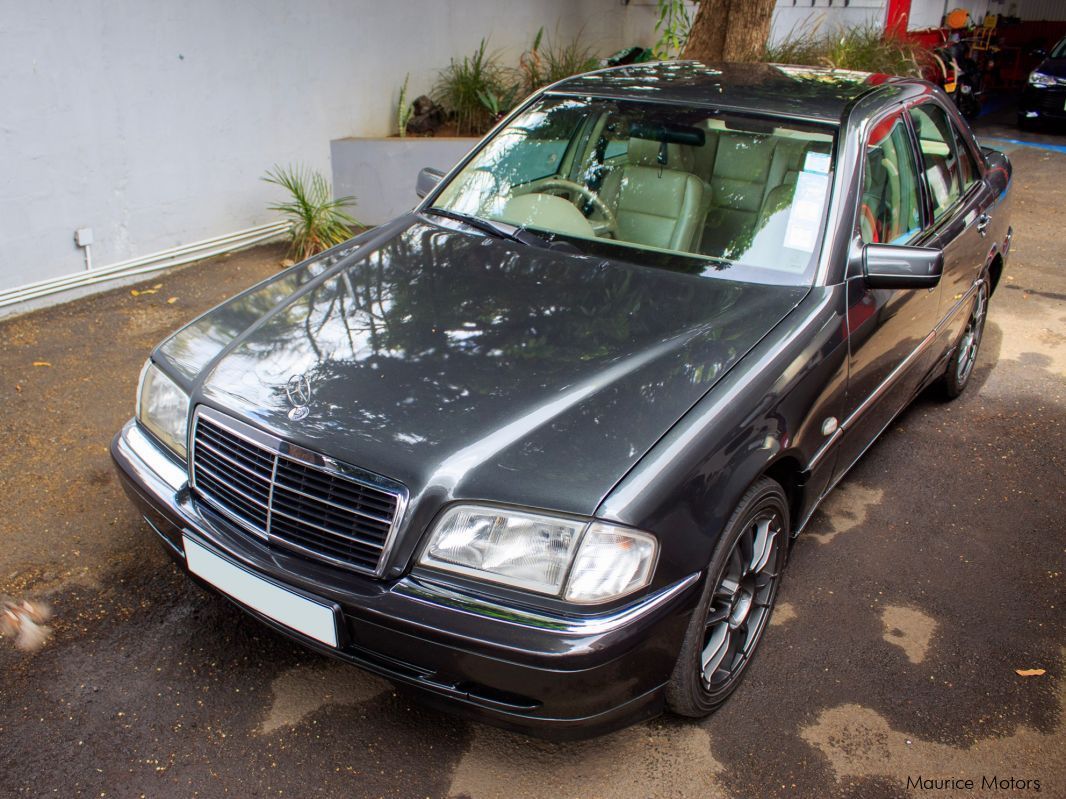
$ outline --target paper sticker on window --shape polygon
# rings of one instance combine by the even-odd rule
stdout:
[[[814,251],[823,216],[824,205],[828,184],[828,175],[824,173],[803,171],[798,176],[783,243],[785,247],[804,251],[809,253]]]
[[[926,170],[927,181],[937,207],[937,215],[951,203],[951,188],[948,184],[946,175],[941,169],[935,168]]]
[[[808,152],[805,157],[805,161],[803,170],[807,172],[812,172],[824,174],[828,173],[830,164],[830,156],[828,153]]]

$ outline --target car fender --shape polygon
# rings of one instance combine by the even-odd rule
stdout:
[[[785,490],[792,493],[795,526],[832,478],[831,440],[834,426],[842,411],[847,377],[846,291],[842,285],[816,288],[655,445],[602,501],[596,516],[650,531],[661,539],[659,582],[692,571],[693,563],[706,564],[738,500],[755,480],[787,470],[795,482]]]

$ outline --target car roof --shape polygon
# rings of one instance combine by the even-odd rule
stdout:
[[[548,92],[648,100],[714,107],[839,123],[854,100],[878,90],[886,83],[899,84],[903,79],[877,74],[819,67],[758,63],[705,64],[698,61],[673,61],[641,64],[603,69],[564,79],[549,88]]]

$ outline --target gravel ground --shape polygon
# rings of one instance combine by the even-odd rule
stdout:
[[[722,797],[1066,796],[1066,627],[1063,614],[1066,493],[1066,271],[1061,210],[1066,207],[1066,156],[1030,148],[1016,148],[1015,252],[994,298],[975,382],[956,404],[920,397],[835,491],[795,549],[772,627],[741,691],[715,716],[699,724],[664,718],[585,743],[556,746],[437,713],[388,683],[302,650],[184,579],[167,560],[122,494],[106,453],[110,436],[131,413],[137,372],[151,346],[190,317],[278,268],[279,248],[260,248],[147,281],[135,297],[127,288],[0,323],[0,482],[0,593],[46,599],[56,610],[53,642],[36,654],[23,654],[0,638],[0,796],[214,797],[219,796]],[[975,780],[973,791],[907,787],[916,776]],[[1043,676],[1020,677],[1015,669],[1045,668]],[[980,783],[990,778],[1016,781],[994,789]]]

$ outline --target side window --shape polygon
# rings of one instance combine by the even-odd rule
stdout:
[[[580,115],[563,103],[542,113],[530,115],[530,119],[522,126],[516,126],[503,134],[498,141],[510,144],[521,139],[522,146],[496,148],[501,152],[491,163],[493,173],[506,177],[510,185],[520,185],[555,175],[561,167],[568,147],[582,122]]]
[[[628,151],[630,139],[627,126],[614,122],[609,122],[588,141],[586,151],[580,163],[575,163],[575,173],[573,179],[597,191],[601,188],[608,174],[624,165]]]
[[[607,161],[615,160],[626,154],[628,150],[629,138],[609,140],[605,150],[604,159]]]
[[[933,202],[933,220],[939,220],[961,196],[961,185],[952,126],[944,110],[933,103],[924,103],[910,110],[912,121],[918,136],[923,160],[923,169]]]
[[[958,157],[963,194],[972,184],[977,181],[980,175],[979,169],[970,150],[966,145],[956,125],[952,124],[956,152]]]
[[[860,206],[859,227],[863,243],[904,243],[919,231],[921,223],[918,177],[909,136],[902,114],[885,118],[872,130],[867,141],[863,174],[863,187]]]

